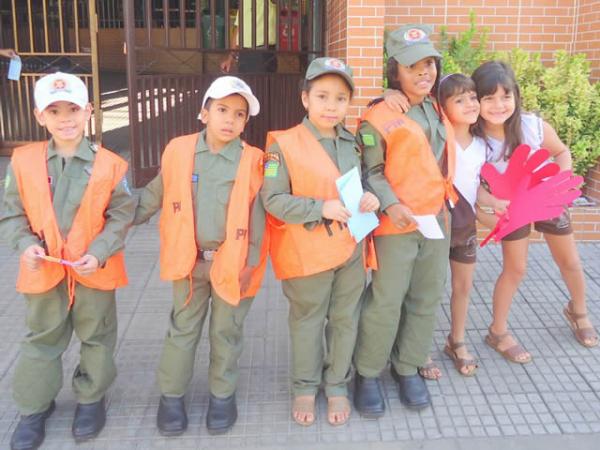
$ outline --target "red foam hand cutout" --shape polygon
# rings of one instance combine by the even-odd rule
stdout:
[[[508,162],[507,168],[504,173],[499,173],[495,167],[489,163],[484,165],[480,175],[488,182],[491,192],[495,197],[511,201],[506,213],[500,217],[496,226],[481,244],[482,248],[492,238],[498,241],[508,234],[529,223],[537,221],[551,219],[559,216],[565,207],[582,193],[577,188],[584,180],[580,177],[573,177],[571,170],[561,172],[557,163],[547,161],[549,156],[548,150],[542,148],[532,154],[529,146],[523,144],[517,147]]]
[[[487,163],[482,167],[481,176],[488,182],[492,194],[499,199],[509,200],[513,197],[517,187],[524,177],[528,177],[534,174],[530,179],[531,185],[535,185],[543,179],[558,173],[559,169],[558,165],[554,163],[546,163],[549,157],[549,152],[545,149],[540,149],[530,155],[530,146],[521,143],[514,151],[508,162],[508,165],[505,172],[501,173],[491,164]]]
[[[563,211],[564,207],[580,196],[581,192],[578,188],[583,182],[583,178],[579,176],[573,176],[571,170],[567,170],[543,179],[536,184],[532,185],[533,174],[524,177],[517,185],[506,214],[501,216],[495,228],[480,245],[485,245],[492,237],[497,241],[514,231],[525,225],[536,221],[552,219],[559,216]]]

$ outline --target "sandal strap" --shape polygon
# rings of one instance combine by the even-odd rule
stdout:
[[[449,345],[452,350],[456,350],[466,345],[464,341],[454,341],[450,333],[447,337],[447,341]]]
[[[488,335],[490,339],[494,342],[494,346],[496,346],[503,340],[510,335],[510,332],[508,331],[505,332],[500,334],[497,334],[492,331],[491,326],[488,329]]]
[[[516,362],[520,361],[516,358],[519,356],[527,353],[527,352],[520,344],[516,344],[504,350],[498,350],[501,354],[509,359],[514,361]]]

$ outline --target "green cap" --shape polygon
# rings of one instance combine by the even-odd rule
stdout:
[[[441,54],[437,51],[430,40],[430,35],[433,30],[431,26],[420,24],[410,24],[401,27],[388,35],[385,45],[388,57],[392,57],[400,64],[404,66],[410,66],[423,59],[429,57],[434,57],[441,58]]]
[[[306,80],[312,80],[320,76],[327,74],[335,74],[344,78],[348,83],[352,91],[354,90],[353,73],[352,69],[341,60],[336,58],[326,57],[321,57],[313,60],[308,67],[305,77]]]

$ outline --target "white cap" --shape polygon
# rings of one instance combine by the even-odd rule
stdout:
[[[233,94],[238,94],[242,96],[247,100],[249,107],[249,112],[250,116],[256,116],[260,111],[260,104],[258,100],[254,95],[250,87],[241,79],[233,76],[222,76],[213,81],[206,92],[203,99],[202,108],[204,108],[206,103],[209,98],[216,99],[220,99]]]
[[[87,88],[83,81],[77,76],[60,72],[56,72],[45,76],[39,79],[35,84],[34,93],[35,106],[41,112],[51,104],[58,101],[66,101],[77,105],[83,108],[87,105],[89,101]]]

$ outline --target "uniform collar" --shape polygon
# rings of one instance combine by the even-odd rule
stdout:
[[[94,160],[96,150],[94,145],[85,137],[84,137],[79,144],[73,156],[82,160],[90,162]],[[58,156],[53,139],[51,138],[48,143],[47,160],[48,160],[56,156]]]
[[[348,131],[342,124],[337,124],[335,128],[336,132],[336,137],[345,140],[350,141],[354,141],[355,138],[350,131]],[[320,141],[324,139],[329,139],[321,135],[321,134],[308,118],[306,115],[301,123],[308,128],[310,132],[314,135],[317,140]]]
[[[239,151],[242,147],[242,143],[240,138],[236,137],[218,152],[218,155],[220,155],[231,161],[235,161]],[[207,152],[211,152],[206,142],[206,128],[200,132],[196,147],[196,153]]]

